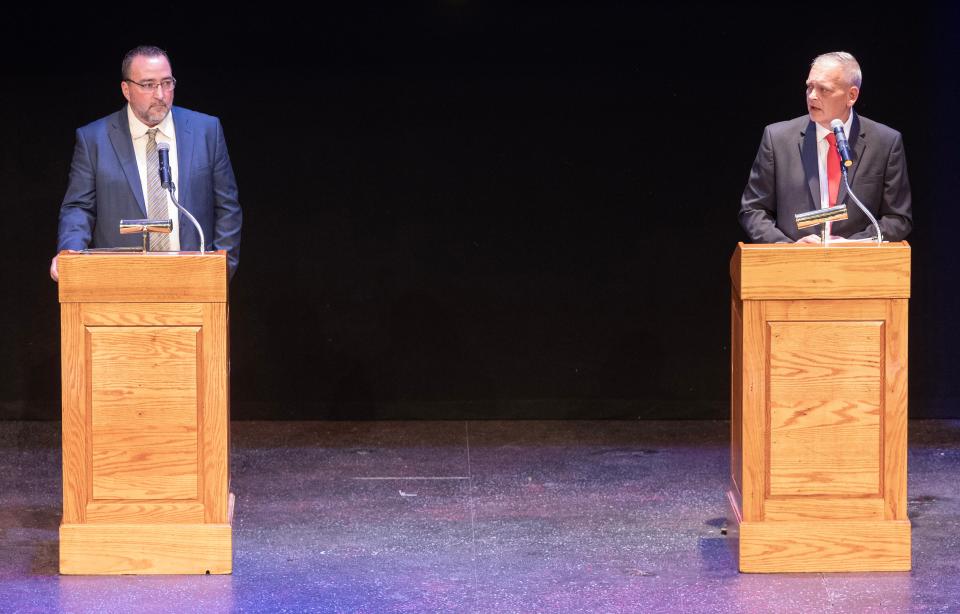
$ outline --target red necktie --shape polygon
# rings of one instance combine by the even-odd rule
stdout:
[[[826,137],[829,144],[827,155],[827,172],[829,195],[829,205],[834,206],[837,200],[841,178],[841,162],[836,143],[836,137],[834,133],[829,133]]]

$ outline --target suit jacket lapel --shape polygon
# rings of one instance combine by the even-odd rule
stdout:
[[[852,164],[848,169],[848,182],[852,185],[866,146],[866,142],[865,135],[862,131],[862,125],[857,114],[854,112],[853,119],[850,130],[851,134],[848,137],[848,143],[852,152],[853,159]],[[841,182],[837,200],[838,203],[843,202],[847,194],[846,186]]]
[[[132,141],[126,107],[124,107],[110,119],[108,128],[109,138],[126,177],[131,190],[144,217],[147,217],[144,195]]]
[[[816,135],[816,128],[813,122],[809,121],[805,131],[801,132],[799,144],[804,175],[808,186],[811,197],[811,211],[819,208],[821,200],[820,195],[819,168]]]

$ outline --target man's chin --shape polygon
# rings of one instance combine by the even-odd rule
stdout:
[[[164,108],[152,108],[147,112],[147,116],[150,121],[155,124],[161,122],[165,118],[169,111],[165,106]]]

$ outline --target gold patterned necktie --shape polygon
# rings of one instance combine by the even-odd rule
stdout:
[[[152,219],[170,219],[166,193],[161,185],[159,173],[159,159],[157,150],[156,135],[159,129],[153,128],[147,131],[148,139],[146,148],[147,180],[147,209],[148,217]],[[155,233],[150,235],[150,250],[155,251],[170,251],[169,234]]]

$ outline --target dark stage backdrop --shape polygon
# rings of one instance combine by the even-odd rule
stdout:
[[[818,52],[845,48],[859,56],[866,76],[858,111],[903,131],[915,203],[913,299],[911,305],[911,414],[915,417],[960,416],[959,337],[955,322],[960,296],[955,282],[958,175],[958,9],[911,6],[850,11],[839,19],[794,8],[737,8],[676,2],[660,8],[553,3],[533,8],[463,0],[382,7],[366,5],[307,14],[273,8],[231,11],[219,16],[175,13],[176,32],[151,35],[148,24],[95,12],[65,16],[14,13],[3,26],[2,260],[0,418],[50,419],[59,417],[59,324],[55,285],[46,277],[77,127],[120,108],[119,63],[124,50],[144,41],[169,49],[178,83],[175,103],[221,117],[238,178],[245,220],[241,266],[231,287],[232,397],[234,418],[319,419],[416,418],[726,418],[729,404],[729,256],[742,236],[735,215],[764,124],[801,115],[808,62]]]

